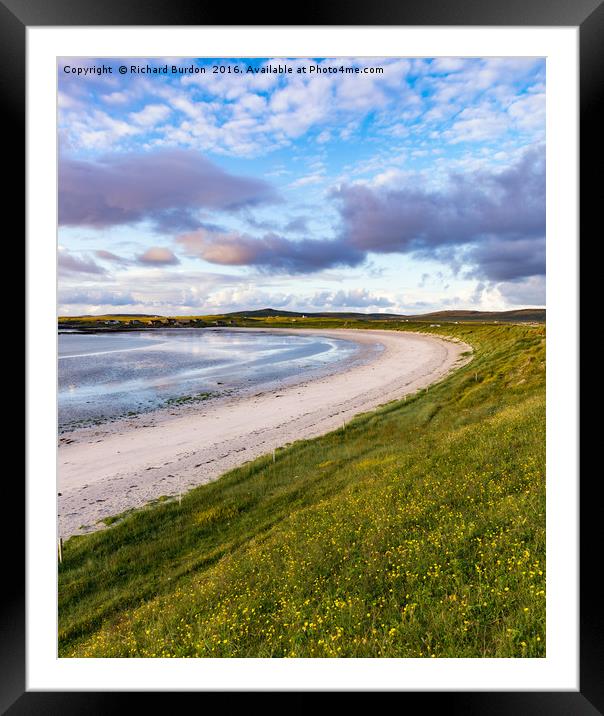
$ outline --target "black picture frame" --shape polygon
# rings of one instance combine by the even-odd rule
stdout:
[[[3,190],[4,210],[14,215],[16,226],[22,225],[25,214],[25,167],[24,160],[25,124],[26,28],[31,26],[250,25],[300,25],[367,26],[386,25],[429,26],[579,26],[580,48],[580,181],[580,231],[587,236],[587,225],[597,226],[594,215],[601,202],[601,181],[594,181],[601,156],[600,125],[595,108],[604,83],[604,6],[601,0],[507,0],[503,3],[490,0],[400,2],[385,0],[370,3],[308,0],[301,6],[261,3],[240,6],[237,10],[225,4],[221,7],[184,0],[49,0],[0,0],[0,93],[5,124],[5,155],[10,160],[4,174],[11,177]],[[597,478],[581,484],[580,543],[580,690],[573,692],[407,692],[404,699],[420,697],[425,706],[468,714],[604,714],[604,636],[602,611],[597,588],[597,572],[589,567],[600,541],[597,490]],[[119,710],[141,694],[101,692],[34,692],[26,690],[25,599],[25,547],[17,542],[4,553],[4,586],[0,591],[2,602],[0,648],[0,710],[12,714],[104,714]],[[6,505],[24,505],[25,493],[22,485],[7,480],[3,486]],[[13,535],[25,534],[24,510],[9,508],[17,522]],[[156,707],[165,702],[166,693],[153,693]]]

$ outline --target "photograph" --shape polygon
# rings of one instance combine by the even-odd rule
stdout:
[[[57,225],[56,360],[56,572],[58,576],[57,659],[507,659],[546,660],[546,247],[551,250],[546,197],[547,58],[543,56],[198,56],[56,56]]]
[[[465,716],[534,714],[604,716],[604,619],[597,589],[601,515],[597,480],[581,473],[581,367],[580,334],[589,304],[580,294],[586,244],[596,244],[601,170],[604,0],[425,3],[308,3],[303,6],[211,6],[188,1],[0,0],[0,92],[4,130],[5,269],[13,275],[24,258],[23,305],[25,442],[23,480],[8,469],[2,486],[6,514],[0,616],[0,715],[106,716],[150,696],[154,707],[211,693],[395,693],[406,710],[432,709]],[[6,422],[16,426],[14,402],[5,399]],[[5,453],[12,466],[13,440],[9,431]],[[5,304],[16,303],[8,279]],[[7,388],[21,382],[6,370]]]

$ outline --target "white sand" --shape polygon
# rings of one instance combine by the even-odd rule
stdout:
[[[354,416],[428,386],[465,362],[461,354],[472,349],[460,342],[445,340],[425,334],[374,330],[297,330],[305,333],[353,340],[366,349],[378,342],[384,349],[364,364],[349,365],[340,373],[250,395],[223,399],[176,410],[166,409],[97,427],[77,430],[60,436],[58,455],[58,532],[63,537],[105,527],[99,520],[142,505],[163,495],[173,496],[213,480],[233,468],[295,440],[315,437],[341,427]]]

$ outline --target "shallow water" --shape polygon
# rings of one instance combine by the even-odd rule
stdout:
[[[62,430],[173,405],[198,403],[208,398],[267,385],[275,381],[292,381],[332,372],[338,369],[342,361],[353,359],[359,352],[358,344],[348,341],[318,336],[253,333],[208,329],[170,329],[123,333],[93,334],[59,333],[58,390],[58,408],[59,426]]]

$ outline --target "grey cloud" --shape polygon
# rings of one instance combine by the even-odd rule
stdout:
[[[106,261],[120,265],[129,265],[130,261],[111,252],[106,250],[95,250],[95,256],[100,259]]]
[[[170,209],[152,213],[152,219],[159,231],[168,233],[193,230],[199,227],[201,223],[194,214],[194,208],[187,208],[183,209]]]
[[[257,238],[242,234],[221,234],[201,230],[182,235],[177,240],[189,254],[223,265],[244,265],[293,273],[305,273],[338,266],[357,266],[364,262],[369,253],[406,253],[445,261],[454,272],[468,266],[472,277],[501,281],[542,274],[545,270],[545,173],[543,147],[527,150],[514,167],[500,173],[481,171],[451,176],[447,189],[438,192],[417,188],[388,189],[357,185],[346,185],[333,192],[342,218],[342,228],[339,236],[332,240],[303,239],[294,241],[273,233]]]
[[[245,212],[243,217],[248,225],[253,229],[257,229],[265,231],[271,231],[275,230],[276,226],[274,221],[267,220],[263,220],[255,218],[251,212]],[[220,231],[216,232],[220,234]]]
[[[202,226],[192,213],[197,209],[227,210],[275,200],[274,191],[263,181],[231,176],[193,152],[167,151],[144,155],[108,156],[96,163],[63,161],[61,184],[61,221],[99,226],[151,219],[159,226],[185,227],[175,241],[186,253],[223,266],[251,266],[263,271],[303,274],[336,267],[353,267],[365,263],[370,253],[404,253],[444,260],[455,273],[464,267],[472,277],[498,282],[545,274],[545,174],[544,147],[527,150],[514,166],[502,172],[477,171],[451,176],[446,187],[440,191],[404,186],[399,188],[344,185],[332,192],[341,216],[341,229],[336,239],[290,239],[271,231],[258,238],[242,233],[227,233],[216,226]],[[154,248],[135,258],[138,264],[170,265],[179,261],[170,250]],[[73,261],[80,261],[79,271],[105,272],[93,263],[72,259],[71,271],[76,271]],[[289,230],[305,230],[306,219],[298,216],[285,227]],[[101,259],[116,261],[106,252]]]
[[[180,150],[163,150],[147,154],[139,153],[107,155],[96,161],[77,160],[61,158],[59,170],[59,223],[63,225],[84,225],[98,228],[151,220],[161,229],[189,230],[195,226],[194,212],[201,209],[222,210],[236,210],[247,206],[276,201],[278,198],[272,186],[263,180],[229,174],[196,152]]]
[[[300,233],[308,231],[308,218],[300,216],[295,218],[290,221],[285,225],[284,230],[288,232],[300,232]]]
[[[67,274],[86,274],[101,275],[106,274],[106,270],[91,259],[81,258],[75,256],[65,249],[61,249],[58,253],[58,268],[60,273]]]
[[[359,185],[344,185],[332,193],[338,203],[342,221],[342,241],[363,251],[381,253],[410,253],[430,257],[438,255],[454,260],[454,254],[459,246],[473,246],[465,255],[477,264],[477,272],[494,279],[509,278],[545,273],[543,238],[545,234],[545,164],[543,146],[525,152],[516,165],[501,173],[478,171],[463,175],[451,175],[448,188],[438,193],[420,188],[383,189]]]
[[[256,238],[239,234],[213,234],[202,230],[181,236],[176,239],[188,255],[197,256],[209,262],[225,265],[241,265],[254,266],[263,270],[274,269],[291,273],[307,273],[337,266],[357,266],[365,260],[365,253],[341,241],[335,240],[317,240],[305,239],[298,241],[292,241],[275,234],[268,234],[261,238]]]
[[[507,240],[496,237],[489,237],[472,247],[464,254],[467,261],[477,267],[470,272],[470,276],[483,276],[492,281],[506,281],[531,276],[541,275],[545,274],[546,243],[544,237],[511,240]]]

